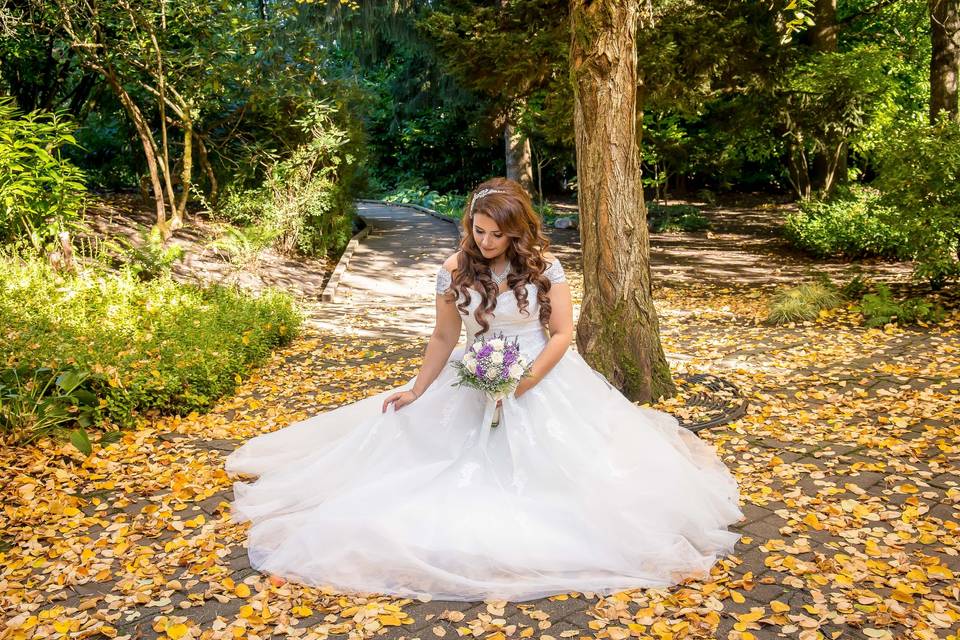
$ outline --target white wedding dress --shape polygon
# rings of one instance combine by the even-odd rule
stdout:
[[[725,529],[742,518],[737,483],[712,447],[665,413],[633,404],[570,349],[542,380],[519,398],[504,399],[500,426],[490,428],[491,404],[479,390],[453,386],[456,370],[448,365],[417,401],[381,414],[382,403],[395,388],[250,440],[226,458],[227,471],[260,476],[254,483],[234,483],[233,519],[249,522],[248,549],[252,567],[304,583],[345,591],[450,600],[527,600],[571,591],[607,594],[631,588],[671,586],[689,576],[704,577],[720,555],[731,553],[740,535]],[[520,337],[521,352],[531,362],[548,341],[540,324],[535,285],[528,283],[529,316],[520,313],[512,290],[500,295],[488,332]],[[474,291],[464,317],[468,343],[481,330],[472,315],[481,296]],[[558,260],[545,273],[554,283],[565,279]],[[450,273],[439,269],[437,292],[450,286]],[[459,359],[465,350],[457,346],[450,359]]]

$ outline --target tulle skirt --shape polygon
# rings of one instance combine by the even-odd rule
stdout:
[[[705,577],[720,555],[731,553],[740,535],[725,528],[741,519],[738,485],[713,448],[664,412],[634,405],[593,370],[578,353],[568,350],[554,368],[522,397],[504,399],[500,425],[490,428],[491,403],[477,390],[452,386],[457,376],[449,365],[415,403],[381,414],[382,403],[396,388],[252,439],[226,458],[227,471],[260,476],[254,483],[235,482],[232,518],[249,522],[248,547],[251,566],[269,574],[340,591],[465,601],[490,599],[520,601],[575,591],[606,595],[631,588],[672,586],[688,577]]]

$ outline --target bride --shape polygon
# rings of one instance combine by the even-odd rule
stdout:
[[[567,592],[606,594],[633,588],[671,586],[689,577],[705,577],[720,555],[732,552],[739,535],[725,528],[741,519],[738,485],[713,448],[665,413],[631,403],[569,347],[573,330],[571,297],[560,262],[551,253],[528,195],[515,181],[495,177],[477,187],[464,213],[461,247],[437,272],[436,325],[417,376],[398,390],[389,390],[250,440],[226,459],[227,471],[260,476],[254,483],[234,483],[233,519],[249,523],[248,552],[253,568],[301,582],[343,591],[450,600],[527,600]],[[481,391],[453,386],[458,376],[449,361],[462,358],[461,327],[465,327],[468,345],[478,336],[497,333],[516,338],[532,372],[502,404],[500,426],[490,427],[491,403]]]

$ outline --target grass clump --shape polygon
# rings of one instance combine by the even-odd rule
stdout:
[[[842,304],[844,299],[841,293],[831,284],[822,281],[801,284],[797,286],[779,290],[773,297],[770,304],[767,321],[774,324],[808,321],[817,318],[821,310],[832,309]]]

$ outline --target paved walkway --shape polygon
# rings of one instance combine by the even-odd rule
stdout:
[[[372,227],[371,233],[362,241],[353,255],[337,289],[335,302],[315,304],[311,308],[311,323],[319,329],[371,338],[407,338],[429,336],[433,328],[436,272],[440,264],[457,249],[456,229],[453,224],[405,207],[395,207],[362,203],[357,210]]]

